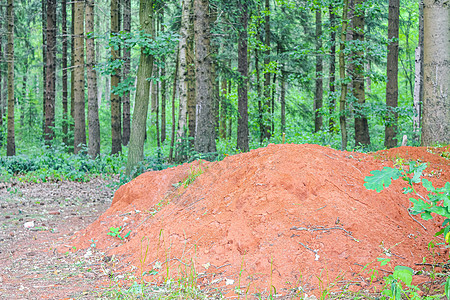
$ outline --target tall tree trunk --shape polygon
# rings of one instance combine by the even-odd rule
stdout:
[[[46,101],[47,97],[46,94],[47,90],[46,86],[46,82],[47,74],[46,76],[47,65],[46,61],[47,55],[47,1],[42,1],[41,4],[41,10],[42,32],[42,40],[43,38],[42,51],[43,65],[42,72],[43,78],[42,76],[43,83],[42,94],[43,92],[42,105],[42,129],[45,136],[45,130],[46,124],[45,126],[46,118]]]
[[[212,66],[212,60],[210,54],[210,37],[209,0],[194,0],[194,13],[196,17],[194,21],[194,31],[196,51],[195,50],[196,74],[196,119],[195,150],[199,153],[211,153],[216,152],[216,139],[215,124],[213,110]]]
[[[355,57],[354,64],[353,93],[357,100],[358,104],[355,111],[355,146],[361,145],[366,146],[370,144],[370,138],[367,118],[362,110],[365,102],[364,55],[364,51],[358,49],[354,54]],[[365,20],[364,0],[355,0],[355,10],[353,18],[353,24],[354,28],[353,33],[353,39],[362,44],[364,40],[364,26]]]
[[[242,28],[239,28],[238,47],[238,70],[240,77],[238,81],[238,116],[237,139],[237,149],[243,152],[249,152],[249,139],[248,116],[248,58],[247,54],[248,48],[247,32],[248,22],[248,9],[246,1],[239,2],[239,7],[241,16],[240,21]]]
[[[419,42],[417,47],[415,51],[415,76],[414,99],[414,108],[415,114],[413,118],[413,140],[417,143],[419,143],[420,135],[420,130],[422,113],[423,93],[423,43],[424,39],[423,35],[424,31],[423,25],[423,1],[419,1]]]
[[[260,75],[259,58],[259,54],[258,49],[255,48],[255,64],[256,82],[256,86],[258,102],[258,121],[260,134],[259,137],[259,143],[262,144],[264,140],[265,135],[264,130],[264,120],[263,99],[263,94],[262,92],[260,80],[261,80]]]
[[[74,121],[75,115],[74,111],[75,107],[75,94],[74,90],[75,84],[75,65],[76,67],[75,58],[75,30],[74,32],[75,24],[76,20],[74,19],[75,11],[75,1],[73,1],[71,7],[72,18],[71,23],[71,88],[70,111],[71,121]],[[74,132],[74,122],[72,122],[68,123],[70,124],[69,130],[70,132]]]
[[[3,35],[0,35],[0,129],[4,128],[3,127],[3,119],[4,111],[3,106],[4,100],[2,86],[3,81],[6,81],[3,75],[4,70],[3,49]],[[3,26],[5,26],[7,32],[7,20],[3,19],[1,20],[0,21],[0,30],[3,30]],[[4,134],[0,133],[0,147],[4,146],[3,145],[3,135]],[[5,16],[4,11],[2,6],[0,6],[0,14]]]
[[[346,106],[347,90],[348,86],[345,80],[346,79],[345,58],[344,54],[348,22],[348,6],[349,0],[344,0],[344,3],[342,19],[342,25],[340,41],[339,65],[341,84],[340,107],[339,111],[340,115],[339,117],[340,121],[341,139],[341,150],[346,150],[348,140],[346,120]]]
[[[93,159],[100,155],[100,133],[99,112],[97,96],[97,76],[95,68],[94,70],[95,62],[95,49],[94,34],[95,30],[94,25],[94,0],[86,0],[86,32],[90,33],[90,35],[86,37],[86,63],[88,87],[88,126],[89,134],[88,153]]]
[[[84,59],[84,17],[85,1],[77,1],[75,4],[74,18],[75,22],[74,27],[74,63],[75,61],[74,70],[74,153],[77,154],[86,143],[85,116],[85,85],[84,72],[85,68]]]
[[[118,93],[116,94],[112,90],[111,97],[111,135],[112,143],[111,154],[116,154],[122,151],[121,128],[121,108],[120,97]],[[119,9],[118,0],[111,0],[111,36],[116,36],[119,32]],[[111,88],[113,89],[118,86],[120,79],[120,68],[116,68],[111,76]],[[119,60],[119,51],[111,47],[111,52],[112,60]]]
[[[123,103],[122,111],[123,125],[122,140],[122,144],[126,146],[129,142],[130,136],[131,118],[130,107],[130,92],[125,92],[122,98],[122,105]],[[125,33],[130,33],[131,29],[131,0],[123,0],[123,29]],[[129,48],[123,48],[123,58],[124,62],[123,71],[123,80],[127,80],[130,72],[131,53]]]
[[[330,35],[330,39],[331,45],[330,50],[330,54],[329,87],[329,132],[333,132],[335,121],[332,117],[336,106],[335,95],[335,78],[336,68],[335,64],[336,56],[336,33],[335,29],[334,29],[336,25],[334,8],[334,4],[329,5],[330,24],[331,28]]]
[[[177,55],[175,63],[176,66],[174,74],[174,77],[172,89],[172,122],[171,135],[171,139],[169,153],[169,162],[173,162],[173,156],[175,144],[176,119],[175,106],[175,100],[177,89],[177,83],[179,67],[179,51],[177,51]]]
[[[176,148],[175,159],[180,162],[185,159],[185,154],[183,148],[188,147],[186,139],[187,119],[189,100],[189,83],[188,81],[189,75],[188,71],[189,63],[188,59],[190,58],[189,53],[188,36],[189,38],[189,27],[191,0],[184,0],[183,2],[181,22],[179,46],[179,62],[178,66],[179,76],[179,109]]]
[[[269,140],[272,134],[270,131],[270,126],[271,120],[269,120],[270,116],[270,107],[271,103],[270,98],[271,94],[270,89],[271,91],[271,75],[269,71],[264,72],[264,103],[262,109],[263,115],[264,133],[264,137]],[[267,68],[270,63],[270,31],[270,0],[265,0],[265,43],[266,49],[265,53],[264,64]]]
[[[189,0],[189,19],[187,35],[186,62],[187,74],[186,72],[187,90],[187,106],[188,126],[190,141],[191,146],[193,147],[195,138],[196,110],[196,84],[195,80],[194,41],[194,24],[193,1]]]
[[[398,106],[398,61],[399,45],[398,41],[399,35],[399,23],[400,5],[399,0],[389,0],[388,31],[388,37],[389,41],[387,59],[387,73],[386,96],[386,105],[388,109],[388,112],[385,129],[385,139],[384,144],[386,148],[392,148],[397,146],[397,141],[396,137],[397,131],[398,113],[394,111]]]
[[[448,1],[428,0],[424,0],[424,91],[423,114],[421,145],[428,146],[438,143],[445,144],[450,144],[450,8]]]
[[[7,0],[7,11],[8,33],[7,57],[8,65],[8,113],[7,136],[7,156],[13,156],[16,154],[15,143],[14,113],[14,9],[13,0]]]
[[[165,71],[166,61],[166,57],[164,56],[162,60],[165,67],[161,68],[161,119],[161,143],[163,144],[166,139],[166,86]],[[164,10],[162,9],[160,15],[161,20],[160,22],[161,26],[161,30],[162,34],[165,30],[164,21]]]
[[[322,31],[322,13],[320,7],[316,11],[316,32],[315,30],[316,38],[316,74],[315,85],[316,83],[315,90],[314,109],[315,117],[314,115],[315,125],[315,132],[321,131],[323,123],[322,116],[320,110],[323,105],[323,83],[322,74],[323,66],[321,50],[322,46],[322,37],[321,39]]]
[[[281,134],[284,134],[286,130],[286,95],[286,78],[287,74],[285,70],[285,66],[281,67],[283,68],[281,72],[281,81],[280,96],[281,116]]]
[[[127,165],[126,170],[126,175],[131,176],[134,169],[139,162],[143,160],[144,156],[144,143],[146,131],[146,124],[148,111],[150,82],[146,79],[152,76],[153,62],[153,57],[144,53],[143,48],[141,50],[140,60],[137,75],[137,79],[135,103],[133,114]],[[140,0],[139,18],[141,29],[147,34],[153,34],[153,1],[145,0]]]
[[[47,22],[46,27],[47,31],[46,62],[46,76],[45,80],[46,84],[46,90],[45,95],[46,95],[44,107],[45,107],[44,139],[49,146],[51,140],[53,140],[55,135],[54,131],[55,123],[55,82],[56,78],[55,73],[55,63],[56,41],[56,0],[47,0]]]
[[[67,57],[68,45],[67,40],[68,36],[67,27],[67,0],[62,0],[62,60],[62,101],[63,109],[62,120],[63,143],[68,146],[68,115],[67,117],[68,111],[68,77],[67,68],[68,64]]]
[[[222,76],[221,85],[221,91],[220,112],[220,118],[219,131],[219,135],[221,139],[226,139],[227,115],[227,98],[226,100],[227,94],[227,81],[225,76]]]

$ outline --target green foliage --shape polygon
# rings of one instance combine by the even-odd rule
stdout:
[[[389,187],[392,181],[397,179],[401,176],[401,172],[397,169],[394,168],[384,167],[383,170],[376,170],[369,172],[374,176],[369,176],[365,178],[365,182],[364,186],[368,189],[371,190],[375,190],[378,192],[380,192],[385,188]]]
[[[106,234],[114,237],[118,237],[121,240],[123,240],[129,236],[131,232],[131,230],[122,237],[121,235],[122,227],[110,227],[109,232]]]
[[[187,178],[182,183],[185,188],[187,187],[197,179],[200,175],[204,173],[205,170],[202,167],[202,162],[200,159],[198,167],[190,166],[190,172]]]

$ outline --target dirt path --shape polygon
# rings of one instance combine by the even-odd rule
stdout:
[[[74,254],[72,252],[58,253],[55,248],[64,244],[74,233],[90,224],[110,206],[114,190],[112,184],[113,180],[105,180],[98,178],[87,183],[65,182],[35,184],[31,183],[0,183],[1,228],[0,233],[0,299],[61,299],[67,298],[86,299],[92,298],[96,290],[108,282],[108,264],[110,260],[94,248],[90,251]]]

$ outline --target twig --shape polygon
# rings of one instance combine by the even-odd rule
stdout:
[[[420,225],[421,225],[421,227],[425,230],[427,230],[427,228],[413,217],[410,212],[409,210],[411,207],[410,205],[410,207],[406,209],[406,210],[411,218]],[[403,205],[402,206],[405,208]]]
[[[293,226],[295,227],[290,228],[290,230],[297,230],[314,231],[321,231],[338,230],[342,230],[348,234],[351,238],[357,242],[360,242],[355,238],[353,237],[351,232],[341,227],[336,227],[324,228],[326,227],[319,228],[315,228],[317,227],[309,228],[299,227]]]

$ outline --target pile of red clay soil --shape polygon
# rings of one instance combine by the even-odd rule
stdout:
[[[431,162],[425,174],[439,188],[450,179],[450,161],[445,156],[448,148],[426,148],[402,147],[370,154],[343,152],[316,145],[275,145],[228,157],[219,162],[194,162],[162,171],[146,172],[116,191],[111,207],[96,221],[78,234],[72,242],[78,249],[89,247],[94,240],[98,248],[120,259],[123,271],[146,272],[145,281],[160,282],[167,278],[188,277],[195,272],[199,286],[213,285],[223,289],[227,295],[233,294],[237,288],[246,293],[275,291],[284,295],[295,290],[300,293],[319,294],[326,288],[355,284],[355,288],[365,288],[370,284],[369,271],[378,268],[380,276],[386,276],[390,270],[389,266],[380,267],[379,257],[392,259],[391,266],[402,265],[421,270],[424,256],[430,262],[447,260],[449,254],[444,246],[434,248],[434,255],[426,246],[432,240],[443,242],[442,238],[433,236],[440,228],[441,220],[424,221],[418,216],[411,217],[408,212],[410,195],[402,194],[405,181],[397,180],[390,187],[379,193],[364,189],[364,179],[370,171],[393,165],[393,160],[419,160]],[[111,227],[122,227],[122,237],[131,232],[123,241],[107,234]]]

